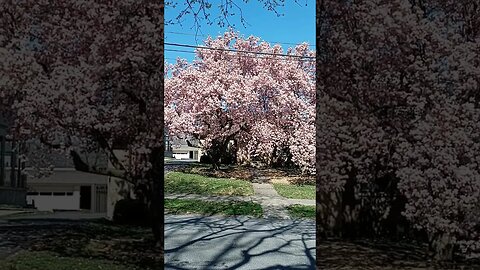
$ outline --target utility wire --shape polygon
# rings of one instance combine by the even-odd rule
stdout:
[[[169,31],[165,31],[165,33],[167,33],[179,35],[195,36],[208,37],[210,37],[207,35],[196,34],[190,33],[179,32]],[[292,45],[300,45],[300,43],[294,43],[284,42],[274,41],[270,41],[262,40],[269,43],[279,44]],[[311,47],[315,47],[315,45],[310,44],[307,46]]]
[[[190,48],[201,49],[215,50],[220,51],[224,51],[242,53],[247,53],[263,55],[277,56],[290,57],[304,59],[315,59],[315,57],[309,56],[290,55],[286,54],[279,54],[263,52],[258,52],[246,51],[229,49],[215,48],[202,46],[183,44],[173,43],[169,43],[165,42],[164,44],[166,45],[173,46]]]
[[[268,57],[262,56],[264,57],[258,56],[254,56],[242,55],[242,57],[250,58],[255,59],[261,59],[278,60],[284,60],[284,59],[276,57]],[[172,49],[167,49],[167,48],[163,50],[166,51],[175,52],[190,53],[194,54],[197,52],[184,50]],[[308,58],[304,59],[300,59],[300,60],[307,61],[315,61],[315,58],[311,59],[312,58]],[[169,58],[167,59],[174,60],[170,58]]]

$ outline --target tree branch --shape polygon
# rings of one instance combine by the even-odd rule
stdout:
[[[95,167],[88,164],[83,161],[80,156],[75,150],[71,150],[70,153],[73,159],[74,166],[77,171],[78,171],[100,175],[110,176],[122,179],[132,184],[136,184],[135,183],[130,177],[129,178],[125,171],[116,169],[102,168]]]

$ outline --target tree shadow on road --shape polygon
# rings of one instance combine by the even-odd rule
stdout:
[[[289,269],[294,270],[315,269],[315,228],[312,222],[297,220],[264,220],[245,217],[226,218],[204,217],[184,217],[165,222],[165,269],[176,269],[180,270],[195,269]],[[193,259],[190,254],[198,254]],[[187,236],[185,230],[191,231]]]

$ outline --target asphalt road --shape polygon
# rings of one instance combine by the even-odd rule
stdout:
[[[298,270],[303,269],[315,269],[315,222],[309,221],[256,219],[245,217],[230,218],[224,217],[205,217],[188,215],[174,216],[168,215],[165,221],[165,269],[194,269],[198,270],[235,269],[251,270],[284,269]]]

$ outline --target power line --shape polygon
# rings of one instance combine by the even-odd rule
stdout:
[[[167,33],[179,35],[193,36],[210,37],[207,35],[196,34],[190,33],[178,32],[170,31],[165,31],[165,33]],[[300,43],[281,42],[277,41],[268,41],[264,40],[265,42],[278,44],[293,45],[300,45]],[[315,45],[310,44],[307,46],[311,47],[315,47]]]
[[[279,54],[263,52],[257,52],[238,50],[229,49],[215,48],[202,46],[194,45],[183,44],[173,43],[169,43],[165,42],[164,44],[166,45],[173,46],[190,48],[201,49],[215,50],[220,51],[224,51],[242,53],[247,53],[263,55],[277,56],[290,57],[304,59],[315,59],[315,57],[309,56],[290,55],[286,54]]]
[[[268,57],[261,57],[253,56],[243,55],[242,57],[250,58],[255,59],[261,59],[278,60],[284,60],[280,58]],[[195,54],[197,52],[184,50],[172,49],[164,49],[164,51],[178,52],[187,53]],[[301,60],[308,61],[315,61],[315,59],[303,59]],[[172,60],[177,60],[175,59],[169,58],[165,58],[165,59]]]
[[[277,60],[283,60],[282,58],[268,57],[263,57],[253,56],[243,55],[242,57],[250,58],[255,59],[260,59]],[[194,54],[197,52],[184,50],[172,49],[164,49],[164,51],[176,52],[189,53]],[[315,61],[315,58],[309,58],[305,59],[301,59],[299,60],[308,61]],[[175,59],[167,58],[170,60],[174,60]],[[165,59],[167,59],[166,57]]]
[[[196,53],[193,51],[182,50],[172,49],[164,49],[164,51],[176,52],[189,53]]]

